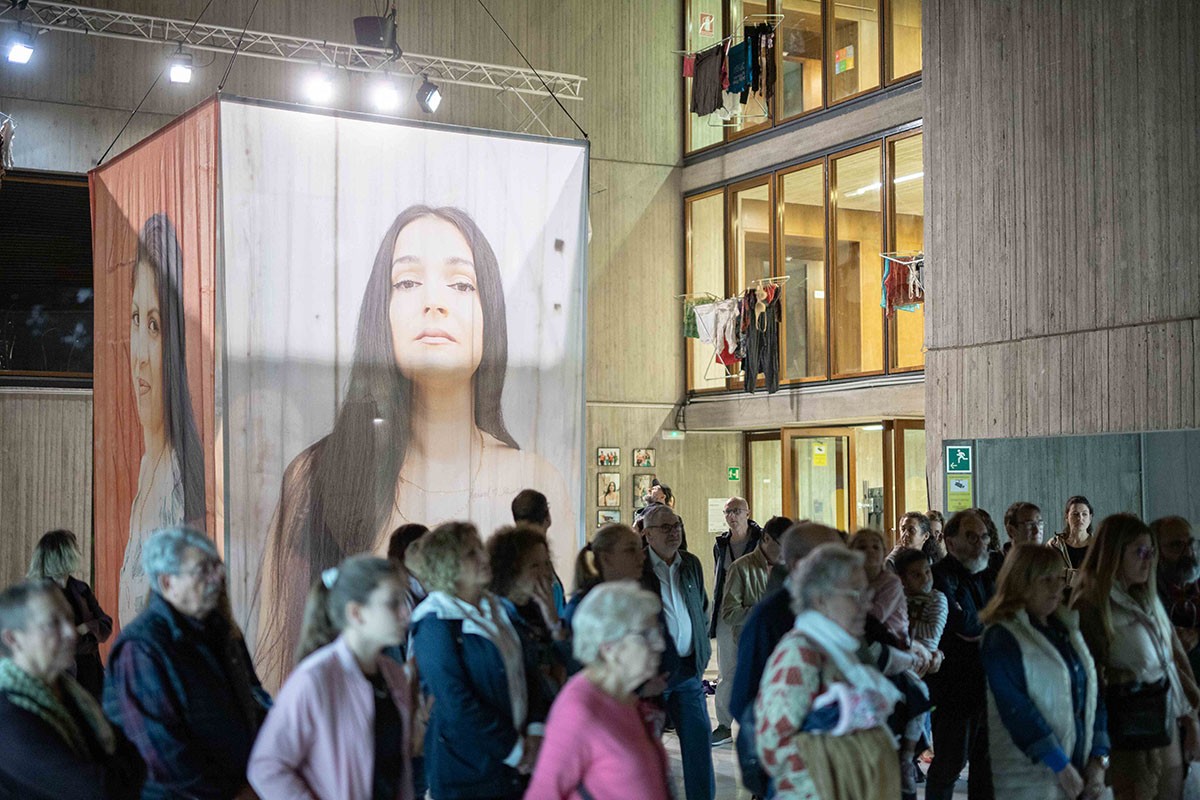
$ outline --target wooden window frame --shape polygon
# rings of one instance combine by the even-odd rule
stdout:
[[[775,172],[776,188],[776,224],[775,277],[783,275],[784,254],[785,194],[782,187],[788,175],[821,165],[824,191],[823,205],[825,266],[824,331],[825,368],[823,375],[800,378],[786,376],[786,371],[780,385],[798,385],[828,382],[831,378],[831,330],[830,295],[831,269],[828,233],[830,221],[829,195],[830,190],[828,157],[821,157]],[[787,361],[786,327],[788,323],[787,302],[788,283],[782,285],[782,309],[780,339],[780,369],[785,372]]]
[[[896,214],[892,170],[893,161],[892,146],[896,142],[922,135],[923,127],[886,137],[883,144],[884,149],[883,184],[886,189],[884,200],[885,204],[885,234],[884,243],[885,251],[895,251]],[[918,366],[901,368],[892,366],[897,355],[898,339],[895,328],[896,317],[888,318],[885,312],[885,337],[887,348],[885,355],[885,366],[888,374],[909,374],[925,371],[925,349],[922,343],[922,363]],[[924,170],[924,155],[921,162]]]
[[[734,196],[743,191],[765,185],[768,189],[767,210],[767,217],[770,228],[768,235],[768,251],[770,255],[769,277],[775,277],[778,269],[775,240],[778,234],[774,210],[776,206],[775,172],[746,179],[726,187],[725,209],[726,271],[726,297],[739,296],[747,287],[737,287],[737,277],[736,244],[733,232]],[[744,388],[744,380],[739,376],[727,377],[727,388],[736,391]],[[765,380],[759,378],[755,388],[765,388]]]
[[[722,187],[684,198],[684,211],[685,293],[692,294],[694,282],[693,270],[692,225],[692,203],[718,196],[722,197],[723,210],[722,251],[725,261],[724,275],[725,281],[725,292],[728,293],[728,260],[727,243],[729,230],[728,223],[728,201],[725,197],[726,189]],[[685,383],[686,391],[694,395],[717,394],[728,391],[728,377],[724,387],[711,387],[700,389],[693,388],[695,366],[691,348],[685,338]]]
[[[872,0],[878,4],[879,30],[880,41],[878,51],[879,84],[834,101],[832,94],[834,62],[832,45],[833,33],[837,18],[831,9],[837,0],[824,0],[825,24],[824,58],[823,62],[825,79],[824,94],[827,108],[833,108],[886,88],[885,75],[884,41],[885,37],[884,0]]]
[[[900,76],[890,76],[893,60],[895,43],[892,34],[892,6],[895,0],[884,0],[884,26],[883,30],[886,35],[883,37],[884,63],[883,77],[885,86],[894,86],[912,80],[923,73],[924,54],[923,47],[924,43],[922,38],[922,68],[916,70]],[[925,0],[922,0],[922,13],[924,5]]]

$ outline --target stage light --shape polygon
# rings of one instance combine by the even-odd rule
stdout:
[[[321,71],[309,77],[306,83],[305,89],[310,101],[316,104],[327,104],[333,99],[335,91],[332,78]]]
[[[24,33],[18,30],[13,39],[10,46],[7,57],[9,62],[20,64],[25,64],[29,62],[34,52],[34,40],[32,34],[28,33]]]
[[[393,83],[385,80],[377,83],[371,88],[371,97],[374,107],[381,112],[393,112],[399,108],[401,101],[400,94]]]
[[[417,100],[420,107],[427,113],[435,113],[442,100],[442,95],[439,87],[428,80],[429,79],[423,75],[423,82],[417,91]]]
[[[177,53],[172,56],[170,61],[169,76],[170,82],[180,84],[191,83],[193,64],[191,55],[182,53]]]

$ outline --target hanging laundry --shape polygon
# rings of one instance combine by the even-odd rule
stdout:
[[[762,25],[760,31],[760,56],[762,65],[763,87],[764,94],[768,99],[772,98],[776,81],[775,38],[775,30],[769,25]]]
[[[683,61],[682,76],[685,78],[689,78],[694,76],[695,61],[695,55],[686,55]]]
[[[714,344],[716,325],[717,303],[706,303],[693,306],[692,310],[695,321],[698,340],[703,343]]]
[[[695,311],[696,306],[701,304],[699,301],[689,300],[684,302],[683,332],[685,338],[689,338],[700,339]]]
[[[724,68],[724,45],[720,44],[696,54],[695,58],[691,110],[698,115],[704,116],[712,113],[722,106],[722,72]]]
[[[894,316],[895,310],[915,311],[918,303],[923,301],[923,294],[914,294],[910,287],[908,264],[886,258],[884,260],[881,303],[888,317]]]
[[[713,343],[718,355],[719,361],[722,353],[728,352],[733,361],[737,361],[736,351],[740,334],[740,320],[739,297],[723,299],[716,304]],[[727,364],[733,362],[727,361],[721,361]]]
[[[748,330],[743,391],[750,394],[756,392],[758,375],[763,374],[765,386],[769,394],[777,392],[780,384],[779,355],[780,347],[781,293],[777,285],[769,284],[758,290],[751,290],[747,295],[753,295],[754,309]]]
[[[749,42],[743,41],[730,47],[728,54],[729,76],[729,84],[726,91],[735,94],[740,94],[745,90],[751,81],[752,59],[751,46]]]

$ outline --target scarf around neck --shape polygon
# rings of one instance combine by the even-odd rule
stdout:
[[[878,670],[860,661],[856,655],[860,645],[857,639],[820,612],[809,609],[801,612],[797,615],[793,629],[802,635],[828,655],[845,680],[859,692],[874,691],[887,701],[888,713],[903,696],[899,690]]]
[[[91,750],[73,715],[56,696],[48,684],[19,668],[10,658],[0,659],[0,694],[6,695],[10,703],[36,716],[52,728],[71,748],[81,758],[92,760]],[[66,673],[58,678],[58,686],[88,724],[92,736],[106,755],[114,755],[116,745],[114,733],[94,698]]]

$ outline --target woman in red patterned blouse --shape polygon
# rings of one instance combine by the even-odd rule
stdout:
[[[895,745],[885,722],[901,695],[880,672],[857,656],[873,596],[863,566],[863,555],[836,543],[820,546],[796,565],[787,581],[797,619],[794,628],[779,642],[764,673],[755,707],[757,746],[762,764],[771,777],[778,800],[893,800],[901,794]]]

